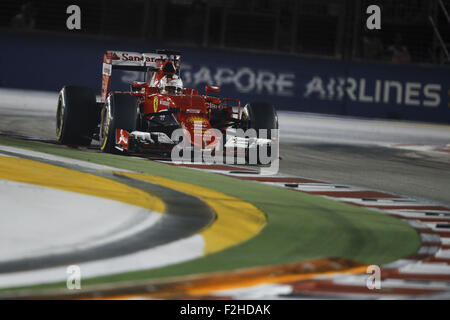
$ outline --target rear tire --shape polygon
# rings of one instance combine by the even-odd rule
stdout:
[[[97,112],[96,97],[94,92],[91,88],[78,86],[64,86],[59,94],[56,117],[56,134],[58,142],[62,144],[86,146],[90,145],[94,131],[97,125]]]
[[[138,118],[138,103],[136,98],[128,94],[112,94],[107,100],[102,110],[101,116],[100,133],[100,147],[101,151],[109,153],[121,153],[115,147],[115,135],[116,129],[124,129],[130,133],[136,130]]]
[[[271,129],[278,129],[278,118],[275,107],[271,104],[263,102],[253,102],[246,105],[243,110],[242,115],[242,119],[246,121],[245,129],[249,129],[251,128],[256,130],[257,137],[260,138],[272,139]],[[260,154],[259,145],[257,148],[257,163],[261,164]],[[259,129],[268,129],[266,137],[265,135],[260,136]],[[249,162],[250,160],[249,152],[246,152],[246,161]],[[272,151],[269,145],[268,149],[268,153],[271,155]]]

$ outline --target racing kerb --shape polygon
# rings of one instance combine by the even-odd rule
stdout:
[[[78,158],[88,156],[84,159],[94,160],[99,157],[104,158],[106,155],[89,152],[87,153],[80,152],[75,150],[71,151],[66,148],[57,147],[49,145],[45,145],[40,144],[37,148],[43,151],[49,152],[55,154],[65,154],[65,156],[71,155],[72,158],[76,159],[78,154]],[[238,175],[249,176],[253,179],[257,177],[257,174],[247,167],[246,169],[222,166],[212,167],[207,168],[201,165],[198,165],[204,169],[209,169],[214,171],[225,172],[222,170],[230,171],[232,175]],[[106,164],[110,166],[117,159],[124,160],[128,163],[138,165],[136,168],[138,171],[143,170],[144,166],[150,165],[155,166],[144,159],[139,159],[127,158],[115,156],[107,156],[106,160],[109,159],[113,162]],[[12,144],[20,145],[19,146],[32,149],[36,147],[36,144],[25,142],[16,142]],[[160,179],[158,183],[165,180],[157,177],[151,174],[150,175],[141,175],[146,178],[141,180],[151,179]],[[178,179],[185,180],[187,179],[182,176],[184,175],[189,176],[192,175],[187,173],[189,172],[184,173],[186,169],[185,169],[178,174]],[[161,164],[156,166],[162,169],[165,168],[166,171],[170,171],[166,164]],[[135,175],[135,173],[127,172],[122,172],[121,174],[129,177]],[[230,202],[228,198],[225,198],[224,204],[222,205],[227,206]],[[211,235],[216,236],[222,232],[222,231],[218,229],[219,232],[212,232]],[[207,174],[208,177],[215,177],[220,180],[220,176]],[[194,269],[201,270],[206,269],[203,267],[198,266]],[[288,193],[293,196],[297,194],[300,196],[300,193],[292,193]],[[210,203],[217,202],[212,197]],[[197,167],[197,165],[193,164],[186,166]],[[249,187],[254,185],[256,188],[257,184],[248,184]],[[166,179],[165,183],[169,183],[172,181]],[[279,195],[277,199],[278,204],[280,202]],[[237,209],[233,207],[232,211],[237,211]],[[156,270],[154,274],[158,274],[159,270]],[[275,218],[275,216],[271,216],[270,220]],[[199,191],[201,193],[204,191],[200,188]],[[251,240],[253,244],[257,240]],[[207,255],[213,257],[217,255]],[[233,252],[239,249],[240,247],[234,250]],[[183,182],[178,185],[182,186]],[[227,252],[230,250],[226,250],[223,252]],[[192,184],[189,188],[192,189]],[[61,163],[61,159],[56,159],[60,161]],[[77,161],[79,160],[70,160],[73,161]],[[247,174],[242,174],[242,172],[246,173]],[[235,179],[231,179],[230,182]],[[258,204],[259,207],[262,204]],[[168,167],[173,167],[172,165]],[[214,265],[212,263],[211,267]],[[154,180],[151,182],[155,182]],[[2,142],[5,143],[5,141]],[[55,161],[55,159],[52,160]],[[269,189],[272,190],[272,188]],[[173,267],[176,268],[176,266]]]
[[[321,274],[303,278],[298,276],[295,280],[281,279],[275,286],[268,275],[255,283],[244,287],[237,284],[228,286],[218,285],[205,288],[201,285],[187,290],[181,290],[187,297],[198,298],[216,298],[247,299],[251,293],[251,299],[308,298],[350,298],[354,299],[405,298],[440,298],[449,299],[450,293],[450,207],[420,201],[399,195],[347,185],[334,184],[307,178],[288,176],[267,177],[258,175],[257,171],[244,170],[237,167],[198,165],[187,165],[187,167],[226,175],[239,179],[253,181],[320,196],[366,208],[401,219],[411,225],[420,236],[422,245],[416,254],[381,266],[381,283],[379,289],[368,288],[368,279],[371,274],[365,266],[347,274],[338,272],[329,275]],[[135,295],[142,297],[152,297],[156,294],[142,292]],[[122,298],[136,297],[134,295],[127,295]],[[175,292],[167,292],[168,297]],[[263,284],[273,283],[268,287]]]
[[[187,257],[190,259],[215,252],[237,244],[257,234],[265,224],[265,215],[252,205],[232,197],[205,189],[150,175],[142,175],[108,167],[97,166],[79,161],[75,161],[38,152],[29,151],[17,148],[2,146],[0,151],[1,179],[15,181],[75,192],[84,193],[126,202],[146,208],[150,208],[164,214],[156,223],[145,229],[130,235],[127,238],[107,241],[100,245],[63,251],[57,254],[53,253],[0,262],[0,282],[2,286],[14,284],[13,278],[19,279],[21,276],[35,279],[45,274],[61,266],[76,263],[81,266],[98,261],[106,261],[124,256],[133,261],[130,256],[139,252],[156,248],[198,235],[202,240],[200,255]],[[49,280],[60,280],[64,274],[59,272],[60,276]],[[91,270],[91,276],[103,275]],[[236,207],[240,207],[240,214],[236,215]],[[234,224],[233,229],[229,226],[231,219]],[[222,203],[234,203],[231,207]],[[181,260],[168,261],[171,263],[183,261]],[[30,276],[32,272],[36,273],[35,277]],[[89,276],[89,267],[86,275]],[[45,280],[45,275],[40,281]]]

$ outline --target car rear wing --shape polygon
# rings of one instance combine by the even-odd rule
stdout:
[[[112,70],[124,70],[128,71],[151,72],[159,70],[165,61],[170,60],[174,63],[176,69],[179,69],[181,58],[181,56],[179,52],[164,50],[157,50],[157,53],[142,53],[118,51],[107,51],[103,58],[102,77],[102,81],[101,96],[102,102],[106,101],[110,83],[110,79],[112,74]]]

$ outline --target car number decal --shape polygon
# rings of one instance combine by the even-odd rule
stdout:
[[[157,112],[158,106],[158,97],[155,97],[154,100],[154,105],[153,103],[154,107],[154,112]]]

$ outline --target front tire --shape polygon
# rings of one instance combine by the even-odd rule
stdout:
[[[136,98],[128,94],[112,94],[107,100],[103,108],[101,113],[100,136],[100,147],[101,151],[109,153],[120,153],[115,147],[115,137],[116,129],[123,129],[131,133],[131,132],[136,130],[138,117],[138,103]]]
[[[247,121],[247,129],[252,128],[256,130],[259,138],[259,129],[269,129],[267,138],[270,139],[271,135],[270,129],[278,129],[278,118],[275,107],[271,104],[263,102],[253,102],[246,105],[243,110],[242,115],[243,120]]]

